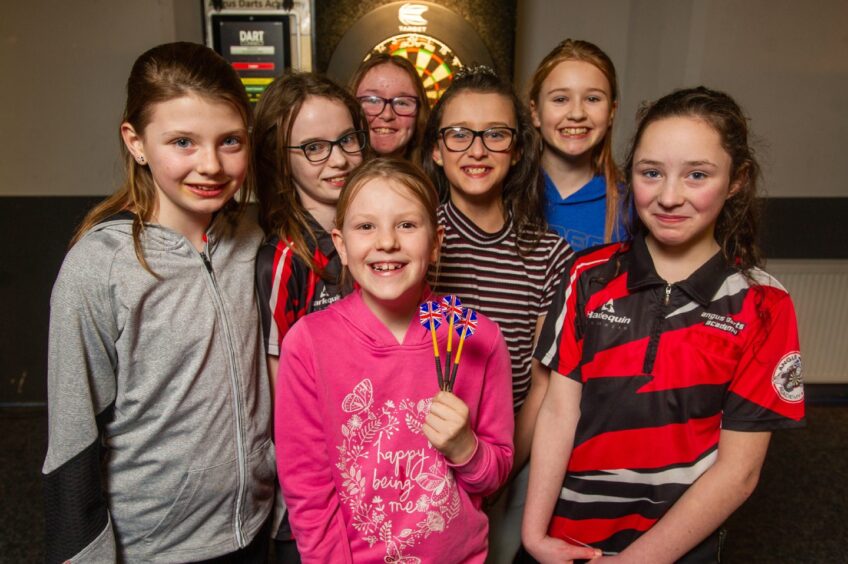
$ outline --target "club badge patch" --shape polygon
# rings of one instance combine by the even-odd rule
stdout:
[[[793,351],[785,355],[778,363],[772,376],[772,383],[773,387],[779,396],[784,400],[791,403],[796,403],[802,401],[804,397],[801,356],[798,351]]]

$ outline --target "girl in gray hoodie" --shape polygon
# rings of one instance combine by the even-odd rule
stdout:
[[[89,213],[73,240],[52,292],[49,351],[49,447],[44,466],[48,562],[195,561],[233,554],[241,561],[265,561],[262,530],[272,505],[274,458],[270,437],[270,396],[253,285],[254,261],[263,233],[234,199],[248,172],[250,107],[243,87],[229,63],[204,46],[177,42],[153,48],[136,59],[127,84],[127,101],[120,129],[127,178],[122,188]]]

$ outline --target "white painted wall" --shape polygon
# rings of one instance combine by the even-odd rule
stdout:
[[[202,42],[201,4],[195,0],[80,0],[69,2],[50,0],[10,0],[4,2],[0,23],[0,139],[0,196],[42,196],[100,195],[113,192],[121,178],[118,162],[118,129],[124,98],[125,83],[133,61],[142,52],[158,44],[178,40]]]
[[[727,90],[739,100],[752,118],[765,170],[766,186],[771,196],[848,196],[848,159],[842,155],[848,143],[848,2],[842,0],[602,0],[518,0],[516,80],[522,89],[540,59],[561,39],[569,36],[591,40],[609,52],[619,71],[622,94],[615,144],[621,155],[633,128],[633,116],[640,101],[655,98],[674,88],[701,84]],[[201,6],[196,0],[7,0],[0,21],[0,196],[47,195],[98,195],[111,193],[120,179],[117,130],[126,76],[135,57],[150,46],[173,40],[202,41]]]
[[[561,39],[568,37],[590,40],[605,50],[616,64],[622,94],[615,134],[617,153],[622,155],[632,133],[635,111],[641,101],[654,99],[676,88],[703,85],[727,91],[743,106],[751,118],[764,171],[766,191],[773,197],[848,197],[848,159],[844,155],[848,142],[848,4],[845,0],[819,0],[808,2],[785,0],[519,0],[515,82],[524,89],[539,60]]]

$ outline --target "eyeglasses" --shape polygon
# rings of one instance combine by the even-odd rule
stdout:
[[[334,141],[319,139],[313,140],[303,144],[295,146],[286,146],[290,149],[300,149],[308,160],[313,163],[319,163],[325,161],[330,157],[333,147],[337,145],[344,152],[348,154],[356,154],[361,152],[367,147],[367,133],[364,131],[354,131],[345,134]]]
[[[384,98],[374,95],[357,97],[366,115],[372,116],[376,116],[382,113],[387,103],[390,104],[394,113],[400,116],[410,116],[416,114],[419,102],[419,98],[412,96],[400,96],[392,98]]]
[[[463,127],[444,127],[437,132],[450,152],[460,152],[468,150],[474,142],[475,138],[480,137],[485,148],[493,152],[505,152],[511,149],[517,132],[514,128],[506,127],[493,127],[482,130],[474,130]]]

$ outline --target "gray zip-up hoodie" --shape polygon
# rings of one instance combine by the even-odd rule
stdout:
[[[45,465],[47,561],[97,562],[122,561],[193,561],[229,553],[249,543],[267,518],[272,504],[275,466],[270,431],[270,395],[254,288],[254,261],[262,235],[253,218],[243,218],[236,228],[220,216],[209,230],[205,252],[200,254],[185,237],[158,225],[147,225],[142,240],[145,257],[159,280],[140,265],[133,248],[131,215],[123,214],[94,227],[68,252],[54,287],[51,302],[48,375],[49,415],[49,444]]]

